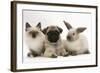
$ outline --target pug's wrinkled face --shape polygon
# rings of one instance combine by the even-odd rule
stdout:
[[[51,43],[55,43],[59,40],[60,34],[60,32],[61,34],[63,30],[59,27],[57,26],[49,26],[43,30],[43,32],[46,36],[49,42],[50,41]]]
[[[41,29],[41,23],[38,23],[36,27],[32,27],[29,23],[26,23],[26,29],[25,29],[28,36],[33,37],[31,38],[36,38],[36,37],[39,33],[39,32]]]

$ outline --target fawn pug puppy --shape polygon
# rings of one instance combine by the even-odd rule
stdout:
[[[47,57],[56,58],[58,56],[66,56],[68,54],[64,48],[60,35],[62,32],[63,31],[60,27],[56,26],[49,26],[43,30],[44,35],[45,33],[45,40],[46,38],[45,43],[44,47],[45,46],[44,56]]]
[[[29,51],[28,56],[30,57],[41,56],[41,55],[43,52],[43,47],[45,39],[45,36],[41,30],[41,23],[38,23],[36,27],[32,27],[29,23],[26,23],[25,35],[26,37],[26,43],[29,48],[30,53]]]

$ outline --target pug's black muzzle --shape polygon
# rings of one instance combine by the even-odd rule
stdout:
[[[54,43],[58,41],[59,39],[59,35],[60,35],[59,31],[49,31],[47,34],[48,38],[48,42],[49,41],[52,43]]]

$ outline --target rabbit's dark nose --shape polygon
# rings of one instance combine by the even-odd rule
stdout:
[[[71,40],[71,36],[67,36],[67,39],[70,40]]]

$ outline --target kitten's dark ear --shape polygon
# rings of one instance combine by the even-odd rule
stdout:
[[[46,28],[45,28],[41,31],[45,34],[46,34],[48,27]]]
[[[63,30],[63,29],[57,26],[57,27],[60,32],[61,34]]]
[[[31,26],[27,21],[26,23],[26,28],[32,27]]]
[[[41,22],[39,22],[36,27],[39,27],[37,28],[41,29]]]
[[[68,23],[69,22],[63,21],[68,30],[69,30],[73,27]]]
[[[29,29],[31,26],[27,21],[26,23],[26,30],[25,28],[26,32],[28,27]]]
[[[84,32],[82,31],[86,30],[86,27],[79,27],[79,29],[78,27],[76,31],[79,33]]]

